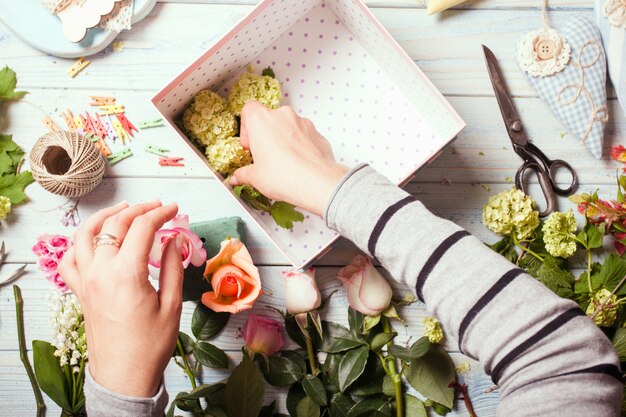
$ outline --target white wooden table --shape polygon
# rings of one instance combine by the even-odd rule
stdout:
[[[568,160],[578,172],[582,190],[597,190],[613,196],[617,164],[608,160],[608,150],[626,130],[626,120],[618,105],[612,88],[609,92],[611,115],[602,161],[596,160],[569,135],[561,136],[565,131],[527,82],[514,61],[515,45],[520,34],[542,24],[538,0],[474,0],[441,16],[427,17],[423,0],[378,0],[368,2],[376,15],[468,122],[468,127],[445,153],[419,174],[406,188],[440,216],[453,220],[487,241],[495,238],[481,225],[481,208],[489,195],[509,187],[520,161],[510,147],[484,65],[481,44],[489,45],[499,58],[519,110],[535,143],[550,156]],[[28,46],[0,23],[0,66],[8,65],[18,72],[19,88],[31,92],[25,100],[5,106],[0,111],[0,132],[9,133],[27,151],[44,131],[41,112],[30,103],[35,103],[61,122],[59,112],[69,108],[79,112],[88,109],[88,95],[114,95],[126,108],[131,122],[156,117],[147,99],[252,9],[253,0],[169,0],[158,4],[150,16],[119,37],[126,47],[120,52],[108,50],[93,57],[91,66],[73,80],[66,75],[72,61],[44,55]],[[261,269],[265,293],[253,311],[272,316],[267,306],[281,307],[284,289],[280,272],[287,269],[286,261],[222,190],[182,143],[172,143],[173,134],[166,128],[141,131],[142,140],[166,146],[186,160],[186,168],[159,167],[154,157],[138,149],[134,157],[108,168],[103,183],[79,203],[83,220],[99,208],[124,199],[132,203],[158,198],[177,203],[195,221],[240,214],[246,220],[250,253]],[[50,340],[49,315],[45,297],[50,285],[37,269],[30,249],[41,233],[74,233],[58,223],[55,207],[66,201],[43,191],[36,183],[27,189],[31,202],[17,207],[0,229],[0,239],[6,241],[10,251],[6,272],[28,262],[28,273],[19,281],[25,300],[27,343],[34,339]],[[35,401],[18,353],[13,294],[10,286],[0,289],[0,416],[34,416]],[[478,417],[494,416],[499,393],[483,393],[493,385],[477,363],[470,360],[472,371],[464,375]],[[334,275],[357,251],[345,241],[319,262],[318,279],[324,295],[340,287]],[[592,0],[552,0],[550,17],[556,26],[575,15],[593,16]],[[242,340],[236,336],[247,315],[234,316],[216,343],[238,361]],[[401,338],[423,333],[424,306],[416,304],[401,312],[410,321],[407,335],[400,329]],[[170,394],[189,389],[189,381],[173,363],[167,370],[166,383]],[[324,318],[335,321],[346,321],[347,301],[340,290],[324,313]],[[193,305],[185,306],[182,329],[188,331]],[[220,380],[225,374],[211,370],[204,373],[204,382]],[[448,347],[457,363],[469,360],[456,352],[456,343],[449,340]],[[285,391],[269,388],[269,395],[284,399]],[[452,416],[468,415],[462,401]],[[49,415],[58,415],[58,408],[48,400]],[[571,204],[562,199],[560,209],[571,208]],[[397,285],[398,296],[409,290]]]

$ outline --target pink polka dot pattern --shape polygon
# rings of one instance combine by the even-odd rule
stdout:
[[[171,125],[194,93],[203,88],[210,88],[225,96],[234,82],[251,62],[258,70],[271,66],[283,87],[284,104],[292,106],[298,113],[313,120],[319,131],[331,141],[336,158],[346,164],[369,163],[395,183],[403,183],[418,169],[427,163],[446,145],[463,126],[462,122],[439,93],[407,57],[398,51],[397,46],[359,0],[315,0],[295,2],[284,0],[264,0],[251,17],[219,43],[220,47],[205,54],[154,99],[155,104]],[[296,267],[305,267],[325,253],[338,238],[337,233],[328,229],[321,218],[307,213],[304,223],[297,223],[291,231],[277,228],[272,218],[243,206]]]

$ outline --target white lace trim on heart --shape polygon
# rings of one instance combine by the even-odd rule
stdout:
[[[611,25],[622,28],[626,29],[626,0],[606,0],[604,5],[603,12],[604,16],[607,18]]]
[[[567,41],[556,30],[549,28],[545,28],[526,33],[522,38],[518,44],[517,59],[521,68],[530,75],[534,77],[546,77],[555,74],[564,70],[569,61],[571,53],[571,48]],[[545,40],[553,43],[555,51],[552,57],[548,59],[541,59],[538,49],[538,45]]]

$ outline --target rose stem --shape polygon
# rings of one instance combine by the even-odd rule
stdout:
[[[456,382],[455,382],[451,385],[459,389],[460,392],[463,397],[463,400],[470,417],[477,417],[470,400],[469,397],[467,388],[467,384],[460,384]]]
[[[46,407],[41,392],[31,365],[28,358],[27,353],[24,330],[23,305],[23,299],[21,293],[20,287],[16,285],[13,285],[16,309],[17,325],[20,357],[28,376],[36,399],[37,407],[37,417],[44,417]]]
[[[319,374],[319,372],[316,361],[315,354],[313,348],[312,339],[308,335],[304,335],[305,340],[307,349],[308,359],[311,369],[311,374],[315,376]]]
[[[189,378],[193,389],[195,389],[197,385],[196,384],[196,378],[189,365],[185,351],[183,349],[182,344],[180,340],[180,337],[178,337],[177,342],[177,348],[182,358],[184,364],[184,368],[185,372]]]
[[[404,417],[404,409],[402,387],[402,380],[401,374],[398,374],[396,368],[396,361],[394,357],[388,354],[387,356],[389,373],[393,383],[394,387],[395,394],[396,400],[396,417]],[[385,315],[381,315],[381,321],[384,333],[391,333],[392,330],[390,325],[389,320]],[[387,350],[392,345],[391,341],[387,343]]]

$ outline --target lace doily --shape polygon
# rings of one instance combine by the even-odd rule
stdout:
[[[611,25],[622,28],[626,29],[626,0],[606,0],[605,5],[604,3],[603,13]]]
[[[550,28],[544,28],[526,33],[520,41],[518,47],[517,59],[521,68],[530,75],[534,77],[546,77],[560,72],[564,70],[570,59],[571,51],[571,47],[558,31]]]
[[[112,30],[118,32],[131,29],[131,23],[133,8],[133,0],[122,0],[117,3],[115,7],[111,13],[102,17],[99,27],[109,30]]]

